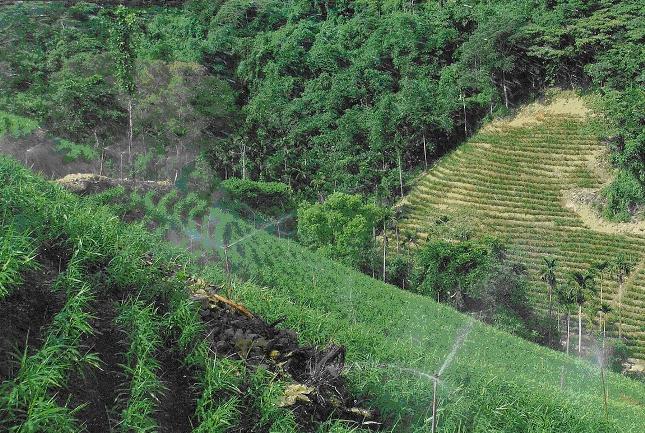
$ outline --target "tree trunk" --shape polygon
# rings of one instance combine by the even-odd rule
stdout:
[[[376,229],[377,228],[373,227],[373,240],[372,238],[373,246],[373,253],[371,254],[372,258],[371,260],[372,266],[372,277],[375,278],[375,271],[376,265],[374,260],[375,260],[377,244],[376,239]]]
[[[578,320],[578,335],[579,339],[578,344],[578,352],[580,355],[581,351],[581,346],[582,326],[582,308],[580,304],[579,303]]]
[[[557,330],[559,336],[560,334],[561,319],[561,315],[560,311],[558,311],[557,316],[557,320],[556,325],[557,323]]]
[[[403,188],[402,171],[402,167],[401,154],[399,150],[397,157],[398,156],[399,175],[400,187],[400,193],[402,199],[404,194],[403,192]]]
[[[467,135],[467,122],[466,111],[465,96],[462,92],[461,97],[463,105],[464,123],[464,130],[466,137]]]
[[[622,338],[622,288],[623,290],[622,285],[621,283],[619,287],[618,300],[619,304],[618,308],[619,318],[619,339]]]
[[[604,356],[605,343],[606,335],[606,319],[605,314],[601,312],[602,332],[603,337],[602,338],[603,358]]]
[[[571,313],[567,312],[567,328],[566,347],[566,352],[567,356],[569,354],[570,340],[570,314]]]
[[[104,154],[104,149],[102,149],[101,154],[100,164],[99,175],[102,175],[103,168]]]
[[[508,108],[509,106],[508,95],[506,83],[505,78],[505,72],[503,72],[503,90],[505,101],[505,107]]]
[[[549,318],[548,337],[548,344],[550,345],[552,344],[551,325],[550,323],[552,319],[552,294],[553,290],[551,285],[549,285],[549,291],[548,295],[549,299],[549,307],[548,314]]]
[[[387,243],[386,226],[384,222],[383,227],[383,282],[387,281],[386,280],[386,245]]]
[[[132,163],[132,157],[131,152],[132,154],[133,132],[133,123],[132,114],[133,110],[132,103],[132,98],[130,95],[128,98],[128,113],[129,123],[128,146],[128,156],[129,154],[128,161],[129,165],[133,164]]]
[[[398,226],[399,225],[395,226],[396,245],[397,254],[400,254],[400,243]]]
[[[242,145],[242,150],[241,154],[242,160],[242,179],[246,179],[246,147],[244,143]]]
[[[423,144],[424,160],[425,168],[426,172],[428,170],[427,153],[426,138],[424,133],[423,138]]]

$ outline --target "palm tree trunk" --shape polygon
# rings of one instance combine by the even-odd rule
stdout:
[[[386,280],[386,247],[387,241],[386,226],[384,221],[383,228],[383,282],[387,281]]]
[[[552,328],[549,326],[551,326],[552,314],[552,293],[553,291],[551,285],[549,285],[549,295],[548,293],[549,299],[549,315],[548,336],[548,344],[551,345],[552,343],[552,337],[551,332]]]
[[[570,314],[571,313],[567,312],[567,328],[566,347],[566,352],[567,356],[569,354],[570,340]]]
[[[619,318],[619,339],[622,338],[622,284],[620,284],[618,295],[618,300],[619,304],[618,308]]]
[[[582,326],[582,322],[581,317],[582,319],[582,313],[581,306],[579,303],[578,320],[578,335],[579,339],[578,344],[578,352],[580,355],[581,351],[581,346]]]

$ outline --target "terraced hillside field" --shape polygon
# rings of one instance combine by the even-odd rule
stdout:
[[[645,360],[645,267],[643,263],[645,248],[645,231],[642,223],[607,223],[597,216],[593,210],[580,199],[598,190],[610,176],[602,162],[606,147],[590,132],[589,123],[593,114],[585,107],[580,99],[570,94],[562,94],[546,105],[536,104],[526,109],[511,121],[497,121],[486,127],[468,142],[441,160],[419,179],[412,191],[401,203],[404,217],[400,223],[400,230],[418,233],[420,240],[426,237],[440,216],[453,216],[477,234],[491,234],[505,239],[512,245],[516,258],[526,263],[533,281],[533,296],[541,308],[545,306],[547,288],[538,279],[544,257],[555,257],[558,262],[558,281],[566,281],[569,271],[583,271],[593,264],[613,259],[622,252],[636,264],[620,295],[615,277],[606,272],[602,279],[604,298],[612,304],[613,311],[609,320],[618,324],[618,298],[622,295],[623,311],[622,333],[627,339],[635,358]],[[611,334],[618,334],[617,326],[612,326]]]

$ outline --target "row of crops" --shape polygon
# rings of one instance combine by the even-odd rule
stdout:
[[[299,429],[292,411],[277,404],[285,389],[284,379],[262,368],[249,368],[244,362],[218,357],[208,341],[198,305],[189,299],[186,287],[190,262],[186,256],[139,226],[124,225],[107,207],[88,203],[33,175],[14,161],[0,157],[0,283],[0,311],[3,315],[21,307],[25,293],[34,294],[32,287],[39,286],[44,302],[54,304],[60,299],[60,306],[42,328],[29,329],[17,339],[26,343],[12,361],[8,353],[0,352],[0,431],[52,433],[79,432],[226,432],[247,431],[296,433]],[[320,424],[319,432],[345,433],[354,430],[338,420]],[[11,325],[4,323],[2,345],[6,336],[13,335]],[[44,260],[45,249],[57,260]],[[25,309],[21,315],[35,314]]]
[[[502,238],[515,247],[515,258],[527,264],[533,282],[534,298],[540,308],[545,308],[547,287],[539,280],[543,257],[557,258],[557,275],[559,282],[566,283],[570,271],[585,271],[595,264],[615,259],[621,253],[635,263],[631,277],[624,286],[619,305],[619,283],[608,274],[601,276],[605,301],[609,301],[613,310],[608,319],[617,323],[620,309],[624,323],[622,330],[635,358],[645,359],[645,317],[643,313],[645,286],[642,265],[645,248],[645,234],[610,234],[586,227],[580,216],[563,205],[563,192],[580,188],[601,188],[602,181],[593,167],[604,146],[589,132],[585,116],[544,114],[539,123],[521,126],[501,125],[478,134],[468,143],[442,160],[421,179],[404,202],[404,217],[400,224],[401,232],[416,233],[422,240],[432,229],[433,222],[443,215],[467,215],[475,232],[491,234]],[[619,333],[615,326],[607,330],[615,337]]]

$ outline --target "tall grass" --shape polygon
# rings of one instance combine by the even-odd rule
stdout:
[[[26,271],[37,266],[37,262],[35,261],[36,249],[32,240],[24,233],[18,230],[12,224],[6,225],[0,220],[0,301],[4,298],[16,287],[22,283],[22,274]]]
[[[0,386],[0,427],[5,425],[9,432],[32,432],[55,433],[78,432],[79,428],[74,418],[75,409],[59,406],[49,392],[66,386],[68,375],[72,369],[99,368],[100,362],[96,354],[80,352],[80,341],[83,336],[90,335],[93,331],[90,324],[91,316],[87,311],[88,306],[94,299],[91,287],[82,280],[82,272],[79,267],[79,254],[75,253],[71,259],[67,270],[61,274],[56,282],[55,287],[66,292],[67,298],[65,306],[54,318],[41,349],[32,355],[28,354],[27,347],[19,360],[20,364],[16,377]]]
[[[119,430],[125,433],[142,433],[156,431],[158,426],[154,417],[163,387],[158,375],[160,368],[160,363],[155,358],[162,344],[159,326],[161,319],[152,305],[147,305],[137,300],[126,301],[121,307],[116,322],[126,333],[129,344],[126,354],[125,372],[130,379],[126,405],[121,414],[121,419],[118,426]]]
[[[38,128],[38,123],[30,119],[2,111],[0,111],[0,137],[6,134],[8,134],[16,138],[18,138],[29,134]]]

